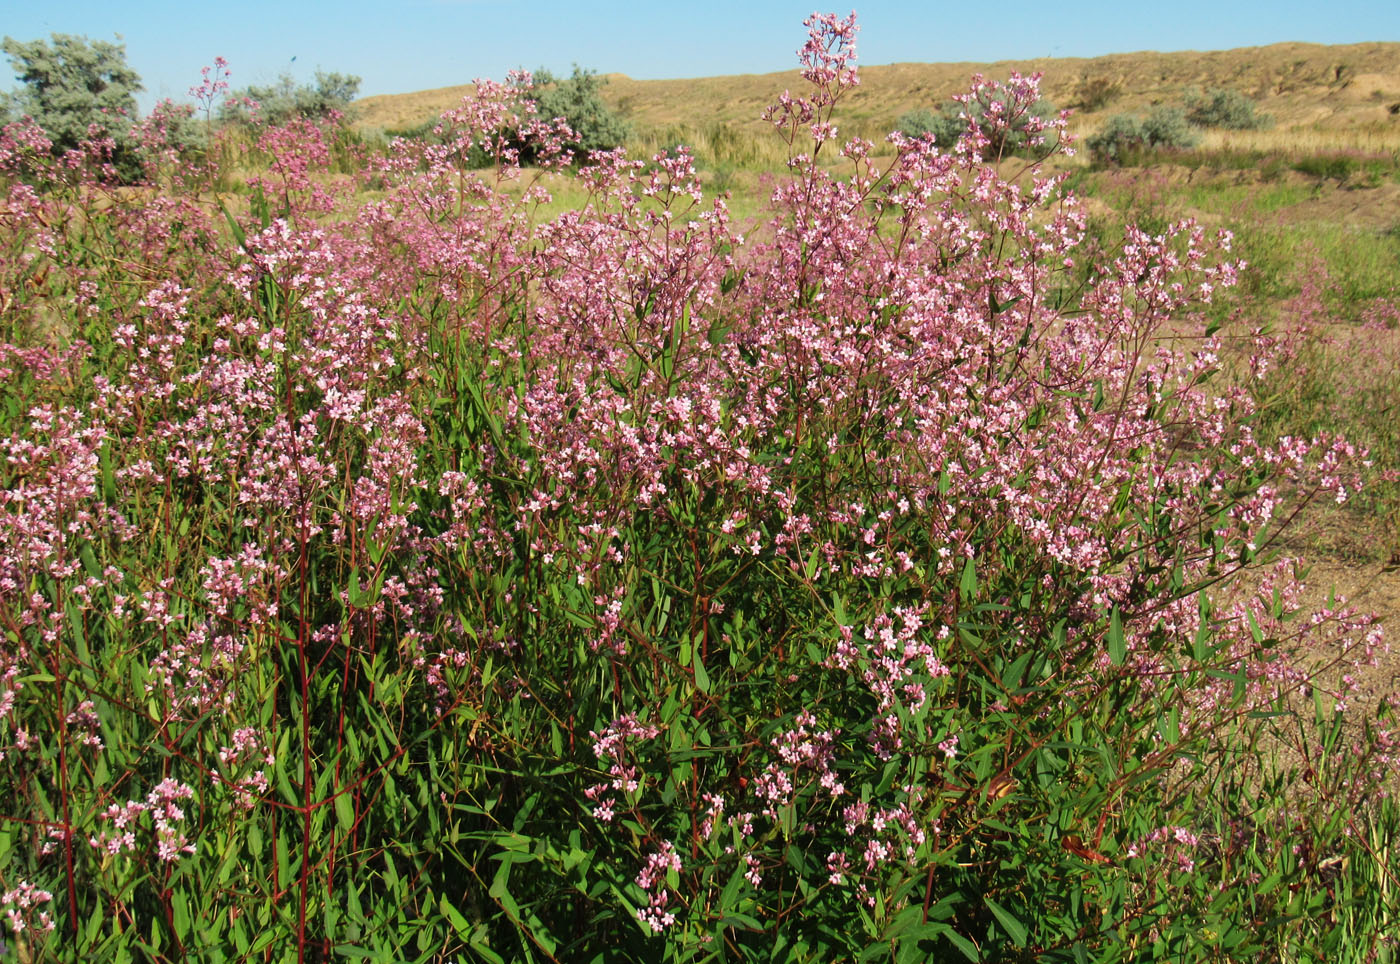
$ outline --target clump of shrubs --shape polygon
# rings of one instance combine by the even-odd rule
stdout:
[[[1273,122],[1269,115],[1257,113],[1255,103],[1239,91],[1229,89],[1213,89],[1204,94],[1199,91],[1188,92],[1184,99],[1184,106],[1159,105],[1143,118],[1122,114],[1111,117],[1102,130],[1088,139],[1086,145],[1095,161],[1101,164],[1122,164],[1141,157],[1146,152],[1156,150],[1175,150],[1193,147],[1199,140],[1199,129],[1255,130],[1270,127]]]
[[[251,85],[229,97],[220,112],[221,119],[228,121],[255,121],[276,127],[296,118],[318,121],[347,114],[360,86],[361,78],[353,75],[316,70],[313,83],[297,84],[290,74],[282,74],[276,83],[269,85]]]
[[[1198,91],[1189,92],[1185,98],[1186,118],[1191,124],[1205,128],[1217,128],[1231,130],[1258,130],[1272,126],[1273,120],[1270,115],[1257,113],[1255,102],[1237,90],[1216,88],[1203,94]]]
[[[950,149],[968,130],[968,118],[1005,117],[1005,123],[979,125],[988,143],[979,151],[983,157],[994,159],[1002,156],[1035,153],[1047,145],[1052,147],[1058,142],[1040,135],[1050,129],[1058,111],[1047,99],[1037,98],[1032,104],[1014,107],[1012,100],[1004,93],[982,84],[976,84],[970,94],[943,102],[935,111],[922,106],[900,115],[895,128],[907,137],[916,138],[931,136],[935,144]]]
[[[1157,106],[1145,117],[1140,119],[1126,114],[1116,115],[1110,118],[1103,129],[1089,138],[1086,145],[1092,156],[1101,163],[1124,164],[1152,149],[1184,149],[1195,145],[1200,137],[1188,122],[1185,112],[1178,107]]]

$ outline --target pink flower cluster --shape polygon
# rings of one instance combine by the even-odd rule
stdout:
[[[659,933],[676,923],[675,913],[667,906],[671,904],[671,896],[667,888],[668,878],[673,878],[681,869],[681,859],[670,842],[663,842],[660,848],[649,855],[635,882],[647,894],[648,904],[637,911],[638,920],[651,928],[654,933]]]
[[[39,911],[36,918],[30,913],[40,905],[52,901],[53,896],[49,891],[43,890],[26,881],[20,881],[17,886],[0,894],[0,907],[3,907],[6,920],[12,933],[18,935],[31,928],[41,932],[51,932],[56,927],[49,911]]]
[[[191,800],[195,795],[193,787],[168,778],[151,790],[144,801],[129,801],[123,805],[111,804],[102,815],[107,825],[88,841],[93,848],[112,855],[132,854],[137,851],[136,827],[142,813],[151,814],[157,858],[166,863],[177,862],[182,854],[195,854],[195,847],[180,824],[186,817],[181,801]]]
[[[449,741],[453,775],[492,760],[582,757],[589,777],[562,792],[644,895],[637,920],[657,934],[719,906],[700,880],[744,880],[753,913],[782,915],[816,891],[874,906],[978,833],[985,788],[957,783],[993,750],[1007,788],[1022,752],[1114,687],[1124,740],[1169,762],[1179,744],[1224,738],[1234,725],[1322,687],[1338,713],[1371,705],[1356,676],[1385,646],[1375,621],[1338,603],[1297,620],[1302,584],[1293,565],[1257,566],[1301,504],[1351,499],[1364,453],[1340,438],[1260,438],[1251,386],[1299,346],[1258,332],[1235,343],[1209,332],[1198,313],[1240,274],[1228,238],[1189,220],[1127,234],[1116,256],[1084,272],[1087,213],[1036,163],[1014,176],[995,159],[1013,131],[1040,154],[1064,149],[1066,117],[1038,118],[1039,77],[978,80],[963,100],[967,131],[951,146],[893,135],[885,149],[840,135],[834,109],[855,84],[855,19],[816,14],[799,57],[810,96],[785,93],[766,116],[788,142],[791,175],[771,185],[769,220],[740,232],[685,148],[634,161],[621,150],[574,158],[567,124],[537,116],[528,75],[478,84],[427,141],[398,141],[357,180],[334,175],[335,130],[303,120],[258,132],[265,165],[229,239],[205,168],[133,201],[106,188],[106,143],[60,160],[32,124],[0,131],[0,318],[13,329],[56,302],[77,305],[67,348],[0,345],[0,383],[13,410],[0,443],[0,754],[6,817],[34,827],[41,858],[66,850],[65,882],[123,906],[129,897],[71,856],[74,839],[149,882],[196,850],[195,829],[220,820],[334,826],[298,864],[300,893],[334,888],[385,841],[366,838],[393,781],[429,740]],[[1352,805],[1397,771],[1400,733],[1379,723],[1356,743],[1357,772],[1316,791]],[[1200,838],[1173,823],[1138,841],[1129,853],[1190,871]],[[1054,639],[1061,662],[998,692],[985,655],[1026,665]],[[268,794],[274,749],[302,763],[300,803]],[[573,161],[583,201],[560,214],[545,207]],[[12,926],[49,894],[25,885],[5,895]],[[207,111],[228,84],[221,59],[194,92]],[[164,110],[147,129],[154,150],[184,118]],[[573,716],[585,687],[598,687],[600,717]],[[798,882],[798,852],[813,855],[815,880]],[[535,679],[539,666],[568,666],[575,677]],[[1026,725],[990,731],[1029,702]],[[532,744],[534,719],[549,719],[550,743]],[[520,166],[523,143],[543,167]]]
[[[658,727],[640,722],[635,715],[629,713],[614,721],[601,735],[590,731],[590,737],[595,741],[593,751],[600,764],[607,767],[608,780],[590,786],[585,792],[586,797],[594,803],[592,810],[594,817],[606,823],[612,821],[620,799],[630,805],[635,805],[644,777],[633,756],[632,744],[638,741],[647,741],[655,738],[661,733]]]

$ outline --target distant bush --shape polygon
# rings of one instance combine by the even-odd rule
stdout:
[[[896,129],[908,137],[915,138],[931,135],[936,144],[946,147],[951,146],[966,128],[966,123],[959,117],[962,105],[949,101],[936,112],[926,108],[916,108],[900,116],[896,124]]]
[[[621,146],[629,132],[627,123],[613,111],[601,97],[601,88],[607,82],[594,72],[575,65],[569,78],[561,78],[542,67],[531,75],[515,74],[509,84],[515,91],[525,111],[513,117],[497,135],[502,139],[497,146],[509,149],[520,163],[535,163],[540,160],[541,144],[536,133],[527,133],[521,129],[537,121],[548,123],[562,118],[574,136],[547,149],[564,148],[581,160],[588,152],[611,150]],[[409,127],[386,130],[386,136],[442,144],[451,134],[435,119]],[[497,154],[484,143],[475,143],[465,150],[461,160],[469,168],[491,167],[498,162]]]
[[[568,145],[578,153],[613,149],[621,145],[628,133],[627,124],[606,104],[601,95],[601,89],[606,82],[593,71],[574,65],[572,73],[568,78],[561,78],[542,68],[534,74],[535,91],[533,97],[542,120],[563,118],[578,137]],[[529,159],[530,153],[527,147],[524,155]]]
[[[946,149],[950,149],[969,128],[965,116],[970,115],[979,119],[979,129],[987,141],[981,155],[990,158],[1027,152],[1040,145],[1036,143],[1039,133],[1046,130],[1058,111],[1048,100],[1037,99],[1028,106],[1016,106],[1004,89],[995,89],[979,83],[973,89],[966,104],[959,100],[945,101],[936,111],[917,107],[898,118],[896,129],[907,136],[914,137],[932,135],[935,143]]]
[[[1149,147],[1161,147],[1171,149],[1192,147],[1199,141],[1199,136],[1191,127],[1187,117],[1180,108],[1160,106],[1151,110],[1141,124]]]
[[[314,120],[326,119],[335,114],[346,114],[358,92],[361,78],[357,76],[316,70],[313,83],[297,84],[291,74],[283,74],[273,85],[252,85],[234,93],[219,114],[225,120],[257,120],[275,126],[299,117]]]
[[[1099,163],[1127,163],[1136,155],[1151,149],[1185,149],[1198,142],[1198,136],[1187,121],[1185,113],[1178,107],[1158,106],[1142,119],[1126,114],[1115,115],[1109,119],[1104,128],[1087,140],[1086,145],[1092,157]]]
[[[1133,116],[1125,114],[1111,116],[1102,129],[1087,139],[1086,146],[1095,160],[1102,162],[1124,162],[1128,153],[1141,151],[1145,146],[1145,137],[1141,121]]]
[[[1076,89],[1073,107],[1086,111],[1097,111],[1118,97],[1122,91],[1121,85],[1105,77],[1085,77]]]
[[[1212,89],[1205,94],[1195,91],[1188,94],[1185,100],[1187,121],[1201,127],[1237,130],[1252,130],[1266,128],[1272,125],[1273,121],[1269,115],[1256,113],[1256,105],[1252,100],[1237,90],[1229,89]]]

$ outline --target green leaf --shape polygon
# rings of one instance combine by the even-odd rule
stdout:
[[[500,866],[488,891],[489,896],[498,901],[506,912],[514,919],[518,919],[520,913],[518,905],[515,900],[509,892],[509,872],[516,855],[508,853],[504,855]]]
[[[944,936],[971,962],[981,962],[981,955],[976,945],[966,937],[950,929]]]
[[[338,823],[343,831],[349,832],[354,825],[355,819],[354,807],[348,792],[341,792],[333,799]]]
[[[850,625],[843,598],[840,594],[834,594],[833,599],[833,614],[838,626],[846,626]]]
[[[1252,638],[1256,645],[1261,645],[1264,641],[1264,637],[1252,610],[1247,610],[1247,617]]]
[[[220,200],[219,205],[228,223],[233,236],[240,248],[246,248],[246,236],[243,230],[225,204]]]
[[[1180,722],[1180,712],[1178,707],[1172,706],[1163,714],[1159,717],[1158,726],[1159,732],[1169,745],[1179,743],[1181,739]]]
[[[698,651],[693,654],[692,663],[696,686],[703,693],[709,694],[711,687],[711,682],[705,669],[703,661]]]
[[[1026,668],[1029,663],[1033,653],[1026,652],[1016,659],[1002,675],[1002,687],[1009,693],[1013,693],[1019,688]]]
[[[1027,942],[1028,930],[1015,916],[991,898],[984,896],[984,902],[1008,934],[1018,949],[1024,948]]]
[[[1114,666],[1122,666],[1126,658],[1126,643],[1124,634],[1120,607],[1115,605],[1111,615],[1108,642],[1110,660]]]
[[[720,919],[721,926],[731,927],[751,931],[755,933],[761,933],[764,929],[763,924],[754,917],[736,912],[730,912]]]
[[[977,587],[977,580],[975,564],[973,558],[967,558],[960,581],[959,592],[964,602],[969,601],[976,595]]]
[[[471,936],[471,926],[462,914],[448,900],[444,894],[439,901],[439,910],[449,922],[460,937],[467,939]]]
[[[183,943],[187,939],[190,928],[190,918],[188,900],[183,891],[177,891],[171,895],[172,921],[177,938]]]

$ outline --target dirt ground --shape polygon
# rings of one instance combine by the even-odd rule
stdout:
[[[1377,615],[1385,628],[1389,651],[1380,654],[1377,666],[1369,668],[1363,677],[1363,684],[1377,695],[1400,691],[1400,566],[1373,564],[1361,565],[1329,560],[1312,564],[1305,580],[1307,590],[1302,599],[1306,608],[1318,608],[1325,605],[1331,593],[1344,598],[1350,607]]]

